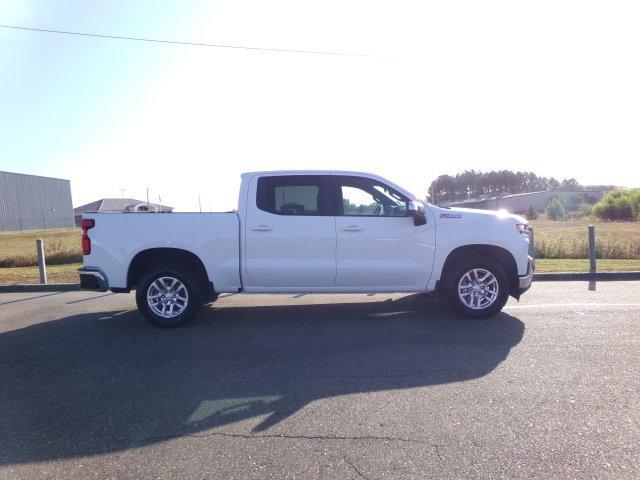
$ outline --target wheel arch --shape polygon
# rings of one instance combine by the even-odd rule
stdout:
[[[449,253],[443,265],[440,285],[444,285],[447,280],[447,275],[451,273],[452,268],[461,258],[472,256],[489,257],[497,261],[504,267],[509,279],[510,295],[519,299],[518,280],[518,273],[516,260],[512,253],[505,248],[493,245],[481,244],[470,244],[457,247]]]
[[[206,268],[200,258],[194,253],[185,249],[165,247],[155,247],[143,250],[137,253],[132,259],[129,265],[127,275],[127,289],[134,289],[143,276],[151,267],[163,264],[170,264],[179,265],[189,269],[193,274],[201,287],[203,293],[208,293],[213,294],[213,283],[209,278]]]

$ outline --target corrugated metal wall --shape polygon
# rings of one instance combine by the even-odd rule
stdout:
[[[546,191],[512,195],[494,199],[478,200],[444,203],[443,206],[447,206],[478,209],[496,210],[503,209],[513,213],[527,213],[531,206],[538,212],[543,213],[546,207],[554,196],[559,196],[570,209],[574,206],[578,205],[582,202],[581,195],[586,194],[592,197],[597,201],[600,201],[604,195],[605,191],[598,191],[588,190],[586,191]]]
[[[0,171],[0,231],[14,231],[74,227],[73,210],[69,180],[13,173]]]

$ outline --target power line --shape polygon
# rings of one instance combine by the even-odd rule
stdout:
[[[247,46],[224,44],[217,44],[179,41],[158,39],[100,34],[80,32],[46,29],[0,24],[0,28],[67,35],[123,40],[177,45],[207,47],[236,49],[285,53],[313,54],[324,55],[384,58],[384,57],[377,55],[343,52],[314,50],[292,49]]]

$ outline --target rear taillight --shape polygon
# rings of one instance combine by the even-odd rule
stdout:
[[[95,221],[92,219],[83,219],[81,224],[82,228],[82,245],[83,255],[87,255],[91,254],[91,241],[88,235],[87,231],[95,226]]]

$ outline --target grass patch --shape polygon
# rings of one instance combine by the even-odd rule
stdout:
[[[39,273],[37,265],[36,267],[22,267],[0,268],[0,285],[23,284],[32,284],[39,283]],[[81,262],[64,265],[55,265],[47,266],[47,277],[48,283],[79,283],[79,278],[76,270],[82,266]]]
[[[538,259],[536,262],[536,273],[576,272],[589,272],[589,259]],[[602,272],[640,271],[640,260],[623,260],[617,259],[611,260],[606,259],[597,261],[597,271]]]
[[[81,239],[81,230],[77,228],[67,228],[65,229],[55,229],[44,231],[14,232],[0,233],[0,267],[14,267],[37,266],[37,257],[35,240],[39,238],[44,240],[47,265],[57,265],[82,262]]]
[[[536,249],[536,256],[540,259],[585,259],[589,257],[588,248],[588,225],[593,223],[596,227],[596,257],[602,259],[617,259],[636,260],[640,259],[640,221],[634,221],[629,222],[623,221],[609,222],[597,219],[583,218],[564,221],[553,221],[546,219],[544,214],[530,222],[535,231]]]

